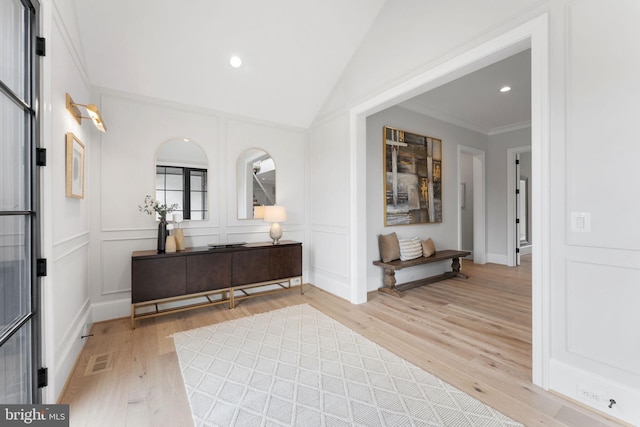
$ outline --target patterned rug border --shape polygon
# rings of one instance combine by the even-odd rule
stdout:
[[[173,339],[195,426],[286,426],[295,425],[306,426],[480,426],[487,427],[500,426],[519,427],[523,425],[496,410],[350,328],[307,303],[303,303],[228,320],[175,333],[168,337]],[[305,316],[312,315],[316,322],[314,326],[317,333],[319,320],[334,325],[334,335],[343,335],[344,342],[326,340],[327,348],[319,344],[314,347],[298,338],[299,348],[296,360],[268,360],[275,355],[259,353],[290,353],[290,349],[273,347],[265,342],[265,331],[258,350],[255,335],[245,341],[224,331],[214,336],[214,332],[255,325],[256,318],[291,320],[286,316],[291,313],[301,323]],[[250,352],[244,355],[244,347],[230,347],[231,351],[225,351],[227,339],[234,345],[248,346]],[[301,360],[312,360],[316,355],[321,361],[302,367]],[[248,360],[230,360],[233,350]],[[332,356],[325,360],[317,354],[325,353]],[[199,351],[205,347],[216,354]],[[323,341],[325,337],[315,335],[318,341]],[[268,367],[255,367],[262,362]],[[210,372],[214,365],[219,371]],[[290,331],[282,327],[283,334]],[[309,377],[299,381],[307,373]],[[324,389],[325,383],[332,385]]]

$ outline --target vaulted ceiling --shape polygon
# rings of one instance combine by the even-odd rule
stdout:
[[[308,127],[371,26],[383,4],[384,0],[145,0],[75,0],[76,16],[89,76],[93,85],[295,126]],[[244,65],[236,69],[229,65],[231,55],[241,56]]]
[[[73,0],[82,49],[90,81],[96,86],[267,121],[305,128],[309,127],[363,39],[376,28],[376,21],[385,0],[213,0]],[[530,98],[521,95],[530,93],[527,55],[520,54],[431,91],[427,94],[406,102],[404,106],[484,133],[527,120],[530,114]],[[502,79],[512,85],[513,91],[504,97],[493,89]],[[241,56],[243,63],[239,69],[228,64],[232,55]]]

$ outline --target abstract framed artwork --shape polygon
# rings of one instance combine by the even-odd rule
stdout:
[[[82,199],[84,198],[84,144],[72,133],[70,132],[66,134],[66,196],[68,197]]]
[[[384,207],[385,221],[385,226],[433,223],[442,223],[442,140],[386,126],[383,130],[383,161],[385,174],[384,183],[385,203]]]

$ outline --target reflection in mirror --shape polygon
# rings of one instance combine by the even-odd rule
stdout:
[[[275,204],[276,196],[275,174],[276,170],[274,162],[270,155],[264,151],[259,149],[248,149],[239,156],[237,163],[237,186],[238,208],[238,218],[243,219],[262,218],[261,213],[261,206],[271,206]]]
[[[178,209],[173,212],[175,218],[182,220],[203,220],[207,218],[207,168],[208,162],[205,151],[194,142],[184,138],[170,140],[162,144],[156,152],[156,200],[167,205],[178,204]]]

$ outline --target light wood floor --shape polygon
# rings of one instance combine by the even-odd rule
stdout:
[[[480,267],[464,260],[463,269],[470,279],[451,279],[408,291],[400,299],[372,292],[366,304],[354,305],[309,285],[305,285],[305,296],[296,291],[243,301],[233,310],[218,306],[138,321],[136,330],[130,330],[128,318],[94,324],[92,331],[94,336],[88,339],[58,403],[70,403],[71,426],[192,426],[189,407],[172,339],[168,338],[172,333],[296,304],[307,303],[384,347],[527,426],[589,426],[620,425],[563,398],[544,391],[531,383],[531,263],[524,257],[523,266],[515,268],[489,264]],[[96,373],[86,372],[94,366],[106,368]],[[104,365],[95,365],[95,358],[103,356]]]

